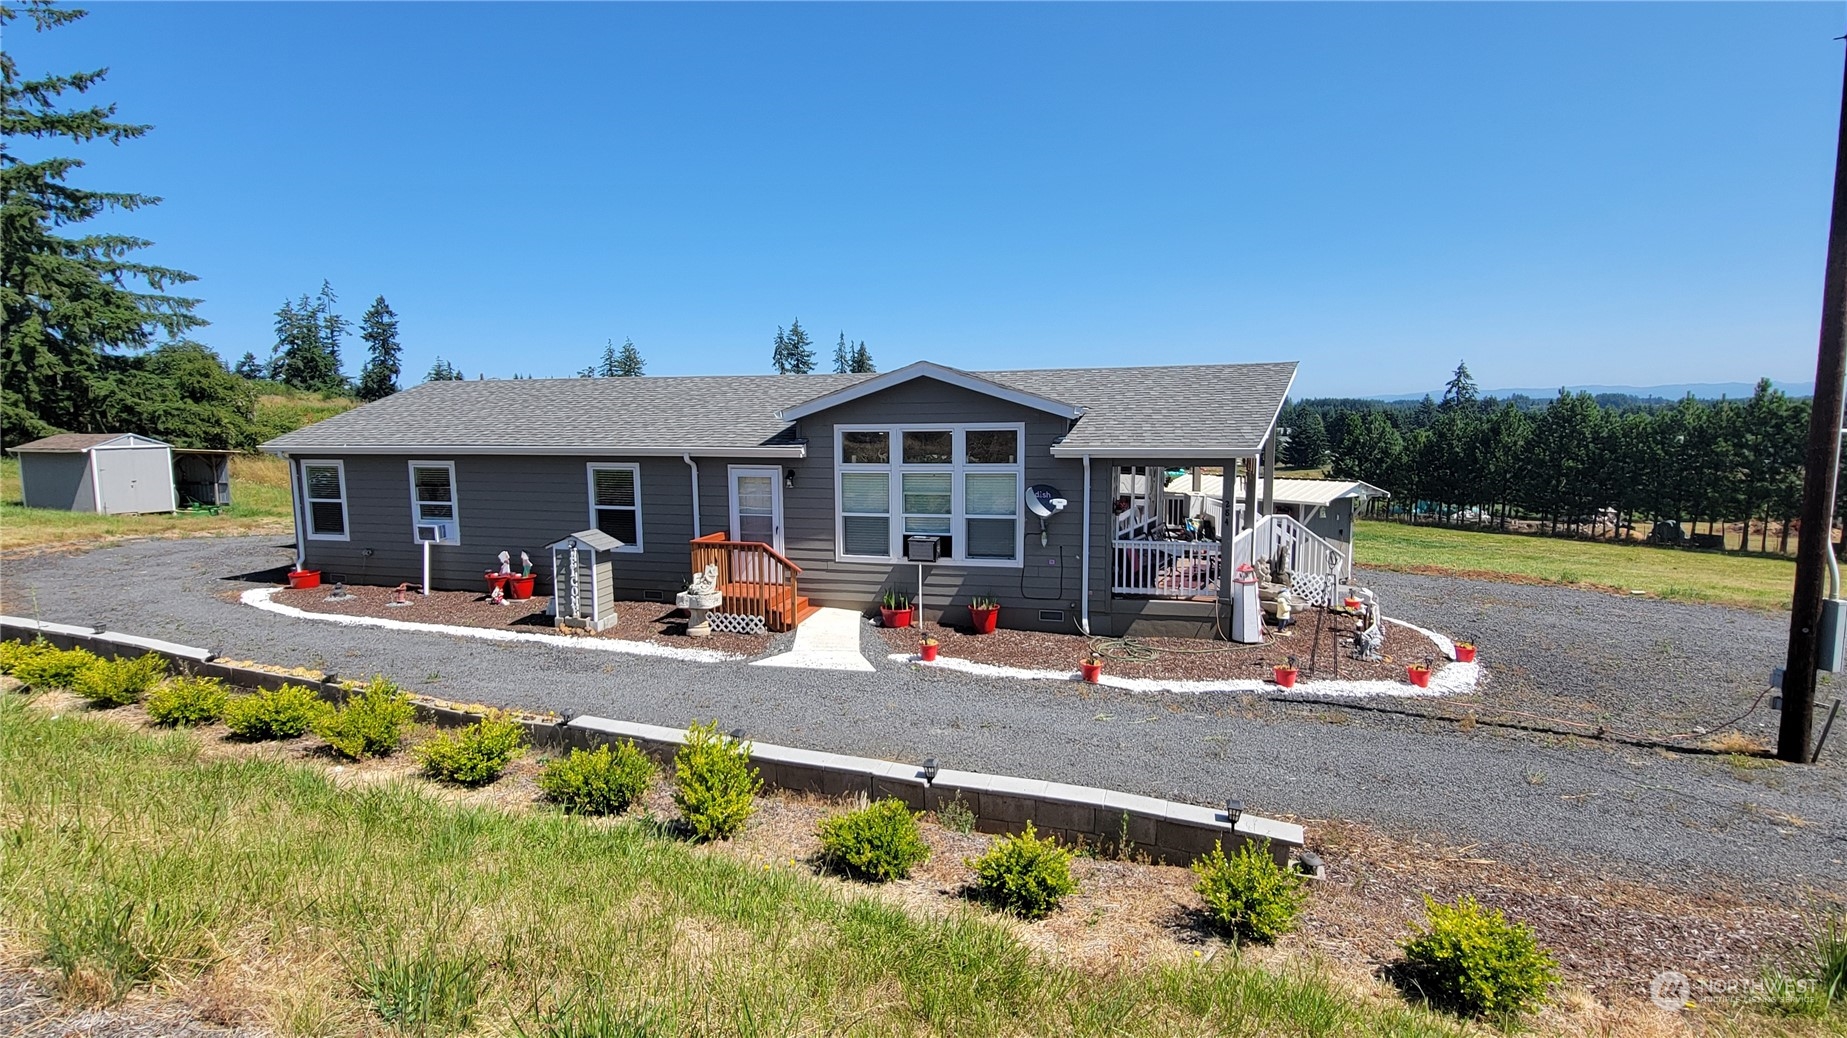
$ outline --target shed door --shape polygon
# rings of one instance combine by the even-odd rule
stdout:
[[[95,475],[103,512],[111,514],[161,512],[171,511],[175,508],[173,474],[168,453],[164,448],[150,449],[118,448],[94,450]]]

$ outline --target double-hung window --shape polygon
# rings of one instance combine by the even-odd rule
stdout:
[[[843,560],[891,561],[903,558],[905,537],[925,534],[940,539],[943,560],[975,565],[1015,565],[1021,560],[1020,521],[1024,431],[1022,426],[845,426],[837,428],[839,515],[837,554]]]
[[[342,461],[328,461],[302,461],[301,468],[303,489],[305,534],[309,539],[348,540],[346,499]]]
[[[631,463],[593,463],[588,466],[590,520],[594,527],[622,542],[621,552],[642,552],[642,521],[639,485],[639,465]]]
[[[412,461],[409,465],[413,527],[413,539],[418,526],[438,525],[445,531],[439,543],[454,545],[460,543],[455,471],[454,462]]]

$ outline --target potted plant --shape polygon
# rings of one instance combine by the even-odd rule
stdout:
[[[1350,597],[1346,597],[1343,601],[1344,608],[1350,612],[1356,612],[1362,607],[1363,603],[1361,599]]]
[[[291,589],[310,589],[319,587],[321,583],[321,572],[317,569],[298,569],[288,571],[287,578]]]
[[[991,634],[996,630],[1000,606],[997,599],[985,596],[975,596],[970,603],[969,610],[974,631],[978,634]]]
[[[909,599],[901,592],[894,590],[888,590],[883,593],[881,607],[881,624],[888,628],[907,628],[912,625],[913,613]]]
[[[920,654],[922,661],[934,661],[938,658],[939,644],[937,638],[927,636],[921,641]]]
[[[1472,663],[1476,661],[1477,647],[1473,642],[1462,641],[1455,643],[1455,658],[1457,662]]]
[[[1421,688],[1427,688],[1430,680],[1432,669],[1430,659],[1426,659],[1423,663],[1408,665],[1406,669],[1409,681],[1414,685]]]
[[[521,565],[519,572],[506,576],[504,585],[507,598],[514,600],[524,600],[532,597],[535,581],[535,576],[529,555],[525,551],[520,552]]]
[[[1288,657],[1287,663],[1283,665],[1277,665],[1273,667],[1273,675],[1276,684],[1283,688],[1293,688],[1298,674],[1297,659],[1294,655]]]
[[[1099,683],[1102,669],[1102,660],[1095,656],[1087,656],[1080,661],[1082,678],[1085,682],[1094,684]]]

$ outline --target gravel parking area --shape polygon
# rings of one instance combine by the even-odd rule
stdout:
[[[1452,723],[1379,710],[1236,696],[1141,695],[1088,686],[999,681],[887,661],[870,627],[864,647],[880,668],[871,674],[769,669],[738,663],[704,664],[342,626],[254,611],[224,594],[276,580],[290,553],[284,538],[128,543],[83,553],[0,560],[0,610],[62,622],[89,623],[206,646],[225,655],[360,674],[378,669],[431,696],[678,725],[714,716],[766,741],[897,759],[936,756],[950,766],[1101,786],[1201,803],[1240,795],[1254,811],[1293,818],[1315,831],[1329,819],[1363,819],[1398,837],[1506,861],[1580,860],[1615,875],[1721,886],[1737,878],[1838,890],[1847,880],[1847,806],[1839,742],[1821,767],[1800,768]],[[1759,665],[1781,640],[1775,616],[1575,591],[1368,573],[1389,615],[1480,640],[1493,675],[1485,696],[1571,700],[1638,722],[1673,712],[1720,720],[1756,696]]]

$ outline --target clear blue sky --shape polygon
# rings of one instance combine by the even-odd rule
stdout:
[[[1300,359],[1299,393],[1371,395],[1427,389],[1465,357],[1484,387],[1812,377],[1843,44],[1842,5],[754,5],[100,4],[77,26],[38,36],[15,23],[5,43],[29,70],[110,66],[101,95],[157,129],[138,143],[83,148],[82,184],[164,195],[163,206],[109,223],[158,242],[152,258],[198,273],[206,342],[228,358],[267,351],[278,304],[330,279],[353,319],[381,292],[401,315],[409,382],[441,354],[469,374],[566,376],[631,335],[655,374],[765,371],[774,330],[798,315],[826,358],[839,331],[866,340],[883,368],[923,358],[968,367]]]

